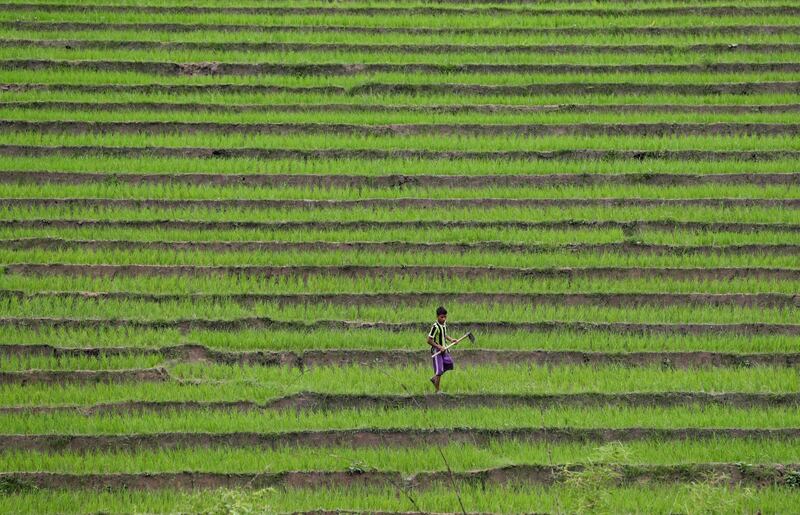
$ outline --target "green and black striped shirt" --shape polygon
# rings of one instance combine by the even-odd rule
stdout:
[[[439,345],[443,346],[447,343],[446,332],[446,324],[439,324],[437,320],[433,325],[428,335],[431,338]],[[431,346],[431,353],[434,354],[438,350]]]

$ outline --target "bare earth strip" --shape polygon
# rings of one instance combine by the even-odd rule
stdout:
[[[410,175],[394,174],[374,176],[339,174],[235,174],[191,173],[172,174],[162,173],[118,173],[110,171],[93,173],[48,171],[26,171],[10,170],[0,172],[0,183],[37,183],[79,184],[102,182],[129,184],[196,184],[226,186],[234,185],[276,187],[285,186],[308,187],[367,188],[427,187],[458,188],[520,187],[541,186],[579,186],[615,184],[624,185],[638,184],[645,185],[703,185],[722,184],[755,185],[800,185],[800,172],[776,173],[685,174],[681,173],[644,173],[594,174],[590,173],[525,175],[514,174],[504,175]]]
[[[454,429],[368,429],[305,431],[278,433],[162,433],[119,435],[72,435],[68,434],[0,435],[0,451],[73,452],[103,452],[133,449],[170,449],[186,447],[253,447],[271,449],[286,447],[417,447],[422,441],[427,445],[446,445],[450,443],[464,443],[474,445],[485,445],[498,440],[514,440],[524,442],[603,442],[649,440],[694,440],[720,438],[769,438],[786,440],[800,438],[800,428],[772,429],[716,429],[694,428],[668,429],[637,427],[617,429],[605,428],[590,429],[565,427],[544,427],[540,428],[499,429],[458,428]]]
[[[271,33],[280,32],[320,33],[389,34],[479,34],[494,35],[498,34],[519,35],[550,35],[556,38],[560,36],[593,35],[621,36],[626,35],[677,36],[716,34],[756,35],[761,34],[800,34],[800,25],[736,25],[677,27],[591,27],[535,28],[503,27],[468,28],[428,27],[383,27],[312,25],[280,25],[159,23],[49,22],[15,20],[0,22],[0,29],[40,31],[88,31],[92,30],[189,32],[202,31]]]
[[[800,307],[800,294],[758,293],[727,293],[721,294],[699,293],[465,293],[443,292],[393,293],[345,293],[323,294],[304,293],[292,294],[267,294],[251,293],[217,294],[194,293],[190,294],[159,294],[124,292],[103,292],[39,291],[28,293],[22,291],[0,289],[0,299],[14,298],[20,300],[39,298],[102,300],[116,300],[163,303],[194,301],[213,303],[231,302],[246,305],[262,302],[276,303],[280,305],[311,304],[328,304],[341,306],[398,305],[429,304],[432,298],[444,303],[472,303],[511,304],[597,305],[618,307],[683,305],[759,307]]]
[[[105,264],[19,263],[6,265],[0,269],[6,274],[27,275],[83,275],[96,277],[135,276],[153,277],[181,275],[202,277],[223,274],[231,275],[240,274],[258,275],[266,277],[301,277],[326,274],[353,277],[392,277],[400,275],[426,277],[481,277],[541,279],[548,278],[599,278],[622,279],[629,278],[719,280],[739,278],[759,278],[775,280],[797,280],[800,276],[800,269],[739,267],[683,268],[607,267],[572,268],[527,268],[459,266],[398,265],[393,266],[333,265],[262,266],[258,265],[227,266],[179,265],[117,265]]]
[[[350,222],[328,221],[254,222],[175,220],[103,220],[32,219],[28,220],[0,220],[0,228],[29,228],[34,229],[51,228],[105,228],[215,230],[250,229],[273,230],[341,230],[428,229],[444,228],[479,229],[538,229],[561,230],[584,229],[621,229],[626,236],[634,236],[640,230],[693,231],[749,233],[762,231],[800,233],[800,224],[767,223],[712,222],[677,221],[673,220],[595,221],[572,220],[535,222],[513,221],[489,221],[485,222],[459,221],[436,222],[432,221],[386,222],[356,221]]]
[[[76,240],[44,237],[38,238],[28,238],[0,240],[0,248],[13,250],[42,249],[52,250],[77,248],[94,250],[121,249],[221,252],[332,251],[352,251],[378,253],[415,252],[455,254],[469,252],[494,252],[534,254],[548,252],[653,254],[658,255],[749,255],[753,254],[800,255],[800,245],[780,244],[702,245],[686,246],[639,243],[635,242],[571,244],[557,245],[519,244],[488,241],[473,243],[414,243],[401,241],[363,242],[327,242],[321,241],[299,242],[269,241],[200,241]],[[612,294],[604,302],[616,303]]]
[[[800,81],[773,81],[769,82],[750,82],[702,84],[649,84],[618,82],[614,83],[587,83],[579,82],[513,85],[491,85],[452,83],[413,84],[409,83],[368,83],[350,88],[338,86],[295,86],[228,84],[224,83],[171,85],[167,84],[95,84],[31,83],[0,83],[0,91],[41,91],[85,93],[176,94],[208,93],[253,94],[284,93],[289,94],[371,95],[378,94],[407,94],[411,95],[440,94],[507,96],[554,95],[614,95],[637,94],[694,95],[714,95],[797,94],[800,90]],[[215,63],[188,63],[176,65],[176,72],[184,74],[213,73]]]
[[[0,385],[8,385],[12,384],[19,385],[39,384],[90,383],[98,383],[141,382],[161,382],[169,380],[169,376],[166,370],[162,368],[152,368],[150,369],[108,370],[93,371],[87,370],[61,371],[53,370],[33,370],[0,372]]]
[[[634,16],[755,16],[780,15],[795,16],[800,15],[800,7],[789,5],[763,6],[754,7],[730,5],[716,6],[684,6],[651,8],[581,9],[524,9],[504,7],[482,7],[478,8],[434,7],[429,6],[405,8],[397,7],[261,7],[161,6],[77,4],[15,3],[0,4],[0,11],[10,12],[27,11],[54,12],[87,12],[177,14],[248,14],[275,15],[432,15],[498,15],[533,16],[578,16],[583,15],[607,17]]]
[[[776,207],[788,209],[800,209],[800,199],[750,198],[682,198],[678,199],[658,198],[537,198],[517,199],[495,198],[465,199],[404,198],[343,200],[269,199],[189,199],[181,200],[159,199],[71,198],[1,198],[0,207],[32,207],[111,208],[136,209],[149,208],[172,209],[197,208],[210,209],[282,209],[301,210],[358,208],[363,209],[389,209],[412,208],[426,209],[441,208],[492,208],[507,207],[511,208],[586,207],[695,207],[699,206],[724,208],[745,207]]]
[[[478,135],[482,136],[503,135],[525,136],[592,135],[684,136],[701,135],[733,135],[746,134],[764,136],[787,135],[800,135],[800,124],[780,123],[617,123],[610,124],[596,123],[566,124],[393,124],[389,125],[326,123],[236,123],[153,121],[149,122],[42,121],[0,120],[0,130],[25,132],[64,133],[108,132],[132,134],[148,133],[152,134],[175,133],[189,134],[196,133],[289,134],[336,134],[382,136],[397,136],[426,134],[441,135]]]
[[[213,330],[236,331],[249,329],[310,331],[315,330],[358,330],[367,329],[399,332],[424,331],[429,328],[428,322],[404,322],[398,323],[333,320],[321,320],[310,322],[279,321],[264,317],[255,317],[218,320],[195,318],[191,319],[147,320],[114,318],[95,319],[17,317],[0,317],[0,326],[17,327],[31,329],[47,328],[64,329],[128,328],[133,329],[170,329],[184,333],[196,330]],[[659,334],[682,335],[725,334],[752,335],[778,335],[795,336],[800,335],[800,324],[744,323],[653,323],[548,321],[534,322],[477,322],[463,321],[459,326],[477,332],[546,332],[604,332],[612,334]]]
[[[696,44],[686,45],[648,44],[613,45],[521,45],[517,44],[503,45],[425,44],[376,44],[253,42],[170,42],[139,40],[81,40],[1,39],[0,48],[14,48],[19,47],[112,50],[197,50],[267,52],[298,52],[309,51],[332,52],[393,53],[524,53],[547,54],[647,54],[688,52],[693,53],[784,53],[800,51],[800,44],[788,43]]]
[[[452,486],[453,481],[481,486],[498,485],[550,485],[562,480],[566,470],[576,472],[584,469],[579,465],[513,465],[500,468],[456,473],[440,472],[422,472],[406,477],[397,472],[365,471],[354,472],[346,471],[294,471],[260,474],[192,472],[124,474],[68,474],[41,472],[22,472],[0,473],[0,481],[17,486],[20,490],[35,489],[155,490],[164,489],[190,490],[220,488],[298,488],[395,487],[404,489],[423,489],[435,486]],[[665,483],[685,483],[708,480],[709,475],[725,477],[727,485],[784,486],[799,472],[800,465],[749,465],[745,467],[735,463],[700,463],[689,465],[621,465],[615,467],[623,478],[620,484]]]
[[[84,102],[62,101],[12,101],[0,103],[0,109],[22,109],[100,111],[106,112],[127,111],[168,112],[176,111],[234,113],[250,112],[281,113],[362,112],[366,113],[381,112],[402,113],[406,112],[436,114],[479,113],[507,113],[511,114],[530,113],[653,113],[711,113],[716,114],[781,113],[800,113],[800,104],[699,105],[665,104],[564,104],[542,105],[466,104],[410,105],[330,103],[326,104],[262,104],[151,102]]]
[[[0,59],[0,69],[93,71],[112,72],[132,72],[167,75],[282,75],[347,76],[380,73],[431,73],[536,74],[661,73],[800,73],[800,63],[794,62],[749,63],[745,62],[717,62],[702,64],[634,64],[612,65],[563,64],[491,64],[487,63],[457,64],[412,63],[404,64],[376,63],[357,64],[347,63],[304,64],[270,63],[232,63],[228,62],[190,63],[147,61],[98,60]]]
[[[430,354],[427,350],[371,350],[366,353],[358,349],[310,350],[301,352],[283,351],[243,351],[239,352],[219,350],[195,344],[185,344],[156,348],[132,347],[102,347],[80,348],[59,347],[45,344],[1,344],[0,356],[48,356],[56,358],[110,356],[161,356],[166,360],[177,362],[202,362],[259,366],[290,366],[304,369],[323,366],[411,366],[429,362]],[[529,350],[494,350],[465,348],[458,351],[458,364],[471,366],[528,364],[537,366],[548,365],[590,365],[595,366],[616,365],[633,367],[658,365],[670,368],[726,367],[750,367],[754,366],[793,367],[800,366],[800,353],[734,353],[699,351],[687,352],[602,352]],[[163,370],[143,372],[143,377],[168,377]]]
[[[300,159],[419,159],[442,160],[539,160],[543,161],[631,159],[638,160],[663,159],[676,161],[681,160],[758,162],[777,160],[800,159],[800,151],[788,150],[721,151],[703,150],[595,150],[583,149],[548,151],[440,151],[418,150],[362,149],[341,149],[307,150],[276,148],[157,147],[153,146],[130,147],[120,146],[48,146],[0,144],[0,156],[21,157],[65,156],[69,157],[94,156],[135,158],[144,157],[196,158],[205,159],[226,158],[230,159],[241,158],[267,160]]]
[[[245,400],[212,402],[200,401],[130,401],[89,405],[31,406],[0,406],[0,414],[13,415],[71,413],[87,416],[110,415],[127,415],[139,413],[162,413],[202,411],[327,411],[379,409],[447,409],[470,408],[518,408],[541,409],[568,407],[624,406],[631,407],[722,406],[741,408],[758,408],[800,406],[800,394],[677,392],[632,393],[612,394],[597,393],[508,395],[495,394],[457,395],[344,395],[304,392],[260,403]]]

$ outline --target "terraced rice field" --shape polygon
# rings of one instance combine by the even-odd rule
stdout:
[[[337,0],[145,0],[5,0],[0,12],[0,513],[148,512],[767,513],[798,513],[800,495],[800,7],[783,0],[607,0]],[[453,352],[457,368],[442,377],[443,395],[433,395],[427,334],[440,304],[447,306],[452,337],[471,330],[478,340]]]

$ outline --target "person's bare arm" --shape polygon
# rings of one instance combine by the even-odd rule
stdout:
[[[427,339],[427,343],[434,348],[439,351],[445,351],[444,347],[436,343],[432,336],[428,336]]]

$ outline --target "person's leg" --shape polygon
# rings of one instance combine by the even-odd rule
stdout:
[[[433,357],[433,361],[434,375],[430,380],[434,386],[436,391],[438,392],[440,387],[440,379],[441,375],[444,371],[444,364],[442,355]]]

